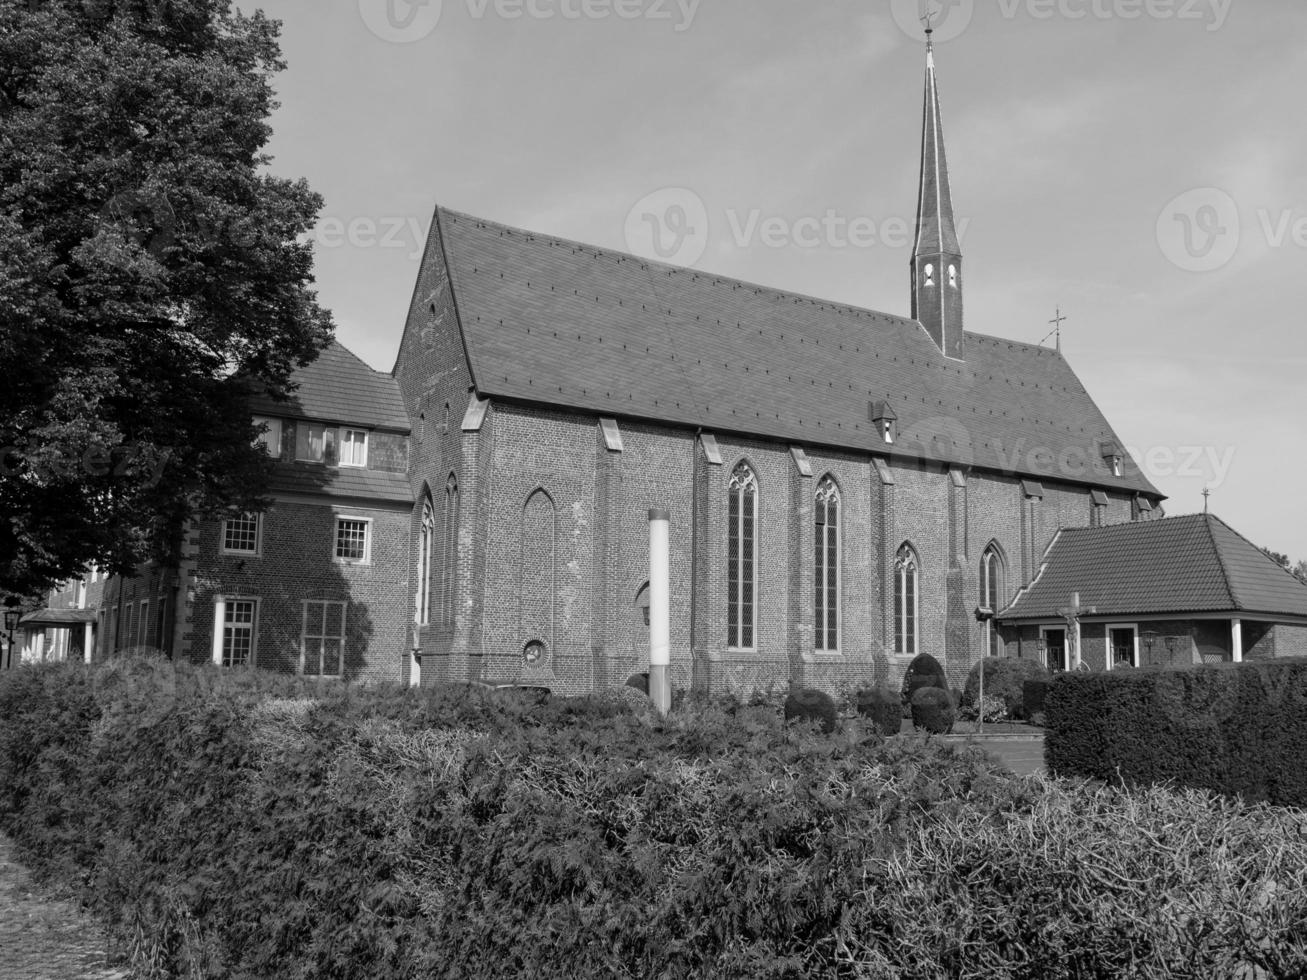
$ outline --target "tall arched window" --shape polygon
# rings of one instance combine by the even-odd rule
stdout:
[[[992,613],[998,612],[1005,593],[1004,568],[1002,557],[997,547],[991,544],[982,555],[980,570],[980,606]],[[1002,641],[992,620],[985,620],[985,655],[991,657],[1002,656]]]
[[[828,476],[818,486],[815,497],[815,555],[814,574],[815,596],[815,649],[829,652],[839,650],[840,589],[841,583],[839,518],[840,498],[837,486]]]
[[[902,655],[915,655],[918,651],[919,569],[917,556],[910,545],[904,544],[896,556],[894,572],[895,626],[895,653]]]
[[[430,621],[432,557],[434,546],[434,510],[429,495],[423,504],[418,555],[418,590],[416,599],[417,611],[417,621],[419,625],[428,625]]]
[[[758,556],[757,523],[757,482],[753,471],[743,462],[733,472],[729,483],[728,524],[728,647],[751,650],[755,645],[756,607],[756,575]]]
[[[452,474],[447,481],[444,500],[440,566],[441,593],[440,620],[441,624],[447,627],[454,623],[454,602],[456,590],[456,575],[459,510],[459,497],[456,479]]]

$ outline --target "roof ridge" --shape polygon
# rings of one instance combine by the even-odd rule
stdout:
[[[374,368],[337,338],[333,335],[331,344],[340,347],[340,349],[365,369],[371,373],[388,377],[392,377],[391,372],[381,370]]]
[[[883,318],[909,326],[921,326],[920,322],[909,317],[798,292],[782,290],[777,287],[708,270],[683,267],[649,258],[633,253],[551,234],[543,233],[444,207],[438,207],[438,212],[542,240],[595,251],[604,255],[627,258],[670,273],[700,276],[754,289],[782,299],[806,300],[820,307]],[[1005,338],[993,338],[1005,342]]]
[[[1212,531],[1212,521],[1215,520],[1228,528],[1224,523],[1210,513],[1203,513],[1202,518],[1202,525],[1207,533],[1209,542],[1232,602],[1232,607],[1238,611],[1244,608],[1239,595],[1236,594],[1226,561]]]
[[[1303,583],[1292,571],[1270,557],[1263,548],[1257,545],[1214,513],[1209,516],[1220,524],[1228,531],[1248,545],[1257,553],[1274,567],[1288,576],[1295,583],[1307,589],[1307,584]]]

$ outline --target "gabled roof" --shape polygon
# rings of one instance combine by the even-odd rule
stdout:
[[[1074,593],[1079,592],[1082,606],[1095,608],[1097,617],[1220,612],[1307,618],[1307,587],[1215,515],[1199,514],[1096,528],[1062,529],[1048,550],[1040,574],[999,617],[1004,621],[1057,618]]]
[[[251,405],[255,414],[308,419],[409,432],[410,424],[397,380],[389,373],[374,370],[334,339],[315,361],[292,372],[291,379],[298,387],[286,402],[278,402],[262,395],[253,399]]]
[[[783,440],[1005,471],[1028,476],[1160,495],[1130,459],[1115,478],[1097,448],[1102,440],[1121,442],[1058,351],[971,333],[966,338],[967,361],[947,360],[917,321],[799,295],[517,229],[441,208],[435,215],[473,378],[480,394]],[[892,404],[899,420],[899,440],[888,448],[872,425],[871,404],[884,399]]]

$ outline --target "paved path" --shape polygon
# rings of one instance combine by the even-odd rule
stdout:
[[[973,737],[968,741],[973,741],[982,747],[990,755],[1019,775],[1045,772],[1043,753],[1044,741],[1042,737],[1032,738],[995,738]]]
[[[4,980],[129,980],[129,970],[108,966],[107,944],[103,931],[94,920],[80,911],[74,903],[52,897],[34,884],[28,871],[15,861],[12,840],[0,834],[0,977]]]

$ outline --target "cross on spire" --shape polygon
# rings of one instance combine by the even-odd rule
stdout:
[[[1061,327],[1062,323],[1066,322],[1069,318],[1062,314],[1059,305],[1056,309],[1056,315],[1053,320],[1047,321],[1056,328],[1047,335],[1041,343],[1046,342],[1049,337],[1056,337],[1056,348],[1059,353],[1061,351],[1060,336]]]

